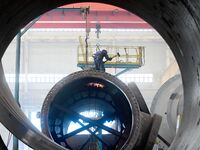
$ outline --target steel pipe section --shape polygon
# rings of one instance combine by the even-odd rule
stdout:
[[[131,91],[131,93],[132,91],[139,105],[140,108],[140,112],[141,111],[145,113],[150,114],[150,112],[142,95],[140,91],[135,82],[132,82],[128,84],[128,86]]]
[[[117,78],[109,74],[90,70],[76,72],[64,78],[53,87],[48,94],[44,102],[41,113],[41,125],[43,133],[64,147],[71,149],[90,149],[91,144],[96,143],[101,143],[103,150],[114,149],[118,150],[122,149],[145,148],[145,145],[147,150],[151,150],[154,144],[156,137],[152,137],[152,135],[157,135],[157,131],[151,129],[156,127],[152,125],[154,121],[149,114],[141,113],[139,109],[138,103],[133,94],[125,84]],[[112,126],[106,125],[105,122],[112,122]],[[70,130],[70,128],[77,125],[80,127]],[[159,122],[155,124],[159,126],[155,129],[159,129],[160,124]],[[161,122],[160,118],[157,116],[156,120]],[[148,138],[153,141],[149,142],[146,142]]]
[[[180,75],[176,75],[165,82],[159,89],[154,97],[151,107],[151,113],[156,113],[162,116],[162,121],[161,126],[159,130],[159,135],[163,137],[169,144],[171,144],[176,134],[178,129],[177,122],[178,120],[178,125],[181,118],[182,118],[183,108],[183,90],[181,77]]]
[[[0,98],[1,102],[0,109],[0,120],[2,124],[20,139],[25,143],[31,147],[35,149],[41,150],[46,149],[54,150],[57,149],[63,150],[65,148],[63,148],[57,144],[50,140],[45,136],[38,130],[32,124],[26,117],[15,102],[13,97],[3,76],[3,72],[2,65],[0,67],[0,75],[1,73],[0,79],[1,83],[3,83],[0,87],[0,93],[1,97]],[[7,100],[10,99],[10,101]]]
[[[181,150],[185,149],[190,150],[199,149],[200,129],[199,123],[200,121],[200,91],[199,93],[200,85],[200,79],[199,75],[200,63],[200,41],[200,0],[181,0],[177,1],[173,0],[130,0],[125,0],[121,1],[117,0],[93,0],[93,2],[98,2],[110,4],[123,8],[141,17],[153,26],[160,34],[171,48],[175,56],[180,68],[183,81],[184,93],[184,107],[182,124],[177,135],[170,148],[173,150]],[[0,15],[0,58],[2,57],[6,49],[19,30],[32,20],[47,11],[62,5],[76,2],[84,2],[84,0],[29,0],[30,1],[24,0],[0,0],[0,11],[2,15]],[[22,138],[21,133],[27,137],[35,135],[26,133],[35,133],[39,135],[35,130],[23,113],[15,103],[9,89],[4,80],[4,75],[1,69],[1,80],[0,84],[1,90],[0,99],[0,116],[2,124],[5,126],[24,142],[31,145],[32,138]],[[19,127],[25,127],[25,131],[31,131],[29,132],[19,132],[19,128],[13,128],[13,124]],[[50,145],[47,149],[51,149]]]

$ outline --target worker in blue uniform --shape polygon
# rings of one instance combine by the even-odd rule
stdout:
[[[94,55],[94,59],[95,69],[98,71],[105,72],[105,68],[104,64],[105,62],[103,60],[105,57],[106,61],[111,61],[112,59],[112,58],[108,56],[108,54],[106,50],[99,50],[101,51],[97,51]]]

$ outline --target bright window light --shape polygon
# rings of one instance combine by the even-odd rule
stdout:
[[[31,121],[35,127],[41,131],[40,120],[41,119],[37,118],[37,112],[31,112]]]
[[[153,81],[153,74],[123,74],[118,77],[118,78],[124,82],[127,83],[133,82],[140,83],[152,83]]]
[[[86,111],[79,113],[85,117],[96,120],[102,118],[104,115],[102,111],[90,110],[91,111]],[[80,123],[71,122],[69,125],[68,130],[67,128],[67,133],[70,133],[82,127],[83,124],[85,126],[89,124],[87,122],[86,124],[83,120],[79,119],[79,121]],[[116,126],[116,121],[114,120],[112,121],[105,121],[104,125],[106,126],[114,129]],[[79,135],[84,134],[86,135],[91,134],[86,130],[83,131],[77,134]],[[101,133],[104,134],[110,134],[110,133],[104,130],[102,130]],[[97,129],[93,127],[90,127],[92,128],[88,128],[93,132]],[[95,133],[98,134],[98,133],[99,132]]]
[[[66,74],[20,74],[20,80],[19,78],[20,83],[27,83],[25,82],[34,83],[55,83],[57,82],[66,76],[68,75]],[[133,82],[140,83],[152,83],[153,81],[153,74],[123,74],[118,77],[118,78],[124,82],[127,83]],[[9,83],[14,83],[15,81],[15,74],[5,74],[6,80]]]

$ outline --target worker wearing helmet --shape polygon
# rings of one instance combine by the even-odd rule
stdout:
[[[94,59],[95,69],[99,71],[105,72],[105,68],[104,63],[106,62],[103,61],[103,57],[104,58],[109,61],[113,60],[111,59],[113,58],[109,57],[106,50],[100,50],[102,51],[97,51],[94,55]]]

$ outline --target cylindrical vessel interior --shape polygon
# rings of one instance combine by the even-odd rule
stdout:
[[[126,85],[116,78],[106,73],[102,73],[94,71],[81,71],[65,77],[53,87],[47,96],[43,105],[41,116],[41,123],[43,132],[59,144],[70,149],[79,149],[82,145],[86,149],[90,148],[91,143],[100,143],[103,149],[121,149],[127,147],[133,147],[139,133],[138,129],[140,120],[139,115],[139,109],[137,103]]]

